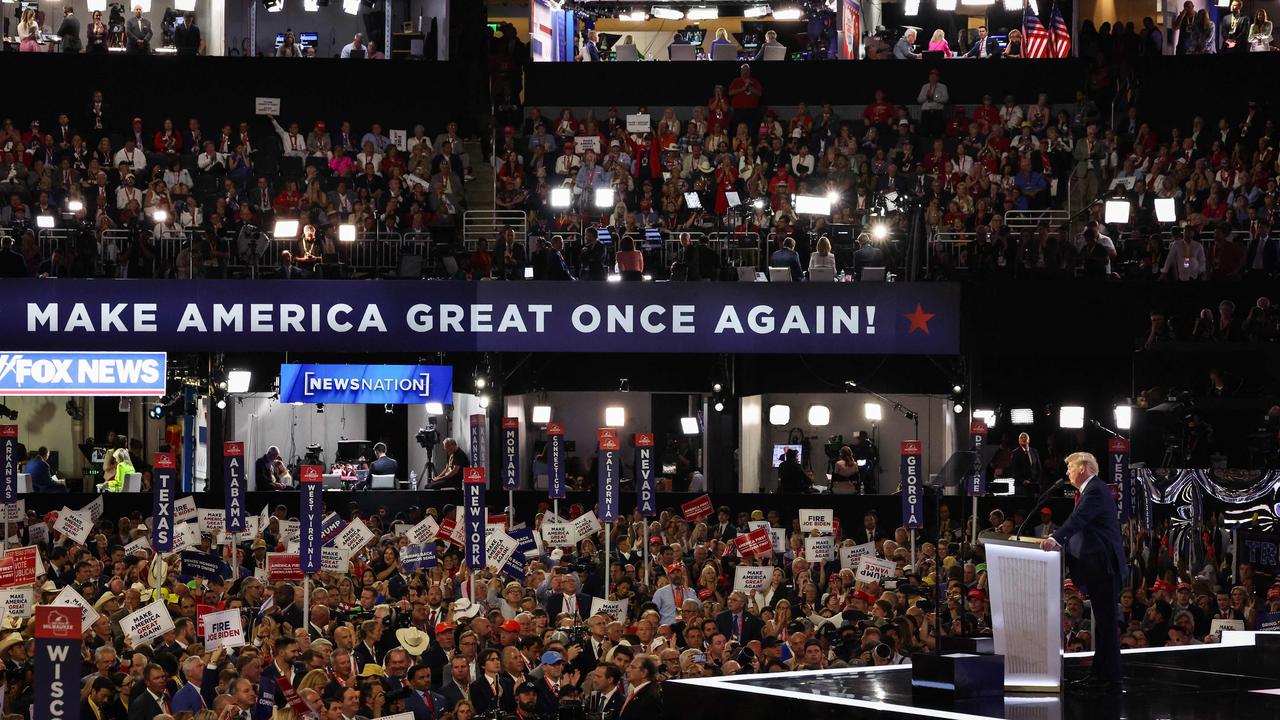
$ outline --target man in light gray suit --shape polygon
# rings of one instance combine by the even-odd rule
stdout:
[[[917,36],[916,30],[912,29],[908,29],[898,41],[895,45],[893,50],[895,59],[921,59],[921,55],[915,52],[913,47]]]
[[[142,5],[134,5],[134,16],[127,20],[125,28],[128,45],[127,52],[131,54],[151,54],[150,43],[153,33],[150,21],[143,16]]]
[[[75,54],[81,52],[82,46],[80,35],[80,21],[74,14],[74,8],[68,4],[64,9],[64,18],[56,34],[61,38],[61,52]]]

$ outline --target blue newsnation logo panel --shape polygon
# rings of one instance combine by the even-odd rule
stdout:
[[[370,404],[419,404],[429,402],[452,403],[452,368],[447,366],[419,365],[343,364],[284,364],[280,371],[280,402]]]

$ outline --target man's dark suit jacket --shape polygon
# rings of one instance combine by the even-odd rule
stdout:
[[[1052,533],[1052,537],[1066,550],[1070,576],[1078,582],[1088,583],[1090,579],[1108,576],[1122,577],[1127,569],[1117,515],[1117,508],[1112,491],[1100,477],[1096,476],[1087,481],[1071,514],[1063,525]]]
[[[742,615],[742,628],[740,638],[737,625],[734,620],[733,613],[729,611],[725,611],[716,615],[715,622],[718,630],[728,638],[739,640],[740,644],[745,644],[754,640],[761,640],[763,624],[761,620],[743,610]]]

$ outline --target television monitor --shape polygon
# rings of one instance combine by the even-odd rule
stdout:
[[[347,462],[372,461],[374,458],[372,450],[373,442],[368,440],[339,440],[334,462]]]
[[[662,240],[661,231],[657,228],[645,228],[644,233],[644,240],[642,245],[642,249],[660,249],[662,246]]]
[[[798,461],[803,462],[803,449],[801,445],[797,444],[776,444],[773,446],[772,459],[772,467],[776,468],[780,466],[783,457],[788,450],[793,450],[796,452]]]

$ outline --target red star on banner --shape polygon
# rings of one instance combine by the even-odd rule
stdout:
[[[920,330],[927,334],[929,333],[928,323],[936,314],[924,312],[922,306],[918,303],[913,313],[904,315],[910,322],[909,334],[914,332]]]

